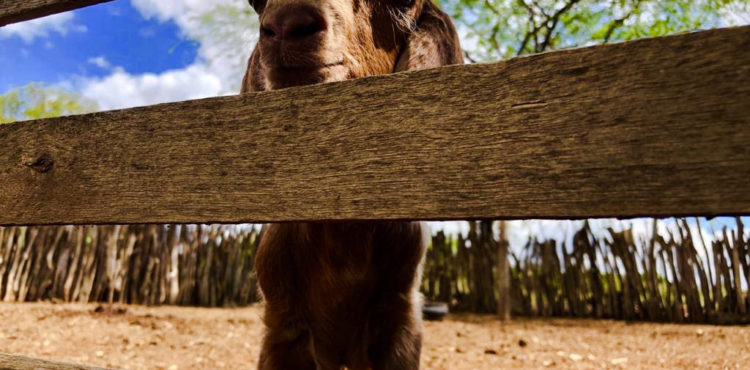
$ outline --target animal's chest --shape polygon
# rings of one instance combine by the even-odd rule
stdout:
[[[363,306],[376,288],[378,273],[374,260],[376,254],[384,252],[390,246],[373,244],[373,237],[378,231],[363,224],[348,225],[338,224],[331,225],[323,224],[311,224],[307,229],[309,236],[303,243],[290,246],[296,269],[305,273],[286,277],[296,279],[292,282],[299,291],[297,297],[304,298],[313,312],[328,315],[359,311],[364,307],[352,307],[353,304]]]
[[[267,301],[294,302],[299,308],[322,314],[349,313],[365,310],[364,306],[383,290],[404,288],[389,283],[399,275],[415,276],[421,256],[422,248],[419,236],[415,239],[414,233],[419,234],[418,223],[348,222],[343,223],[298,223],[271,225],[267,230],[256,260],[259,282]]]

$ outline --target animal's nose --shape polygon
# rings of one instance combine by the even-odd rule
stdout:
[[[304,6],[288,6],[279,9],[275,9],[265,16],[261,26],[261,32],[263,37],[269,38],[277,42],[283,41],[288,42],[292,42],[301,41],[307,38],[321,33],[326,30],[327,24],[321,13],[316,9]]]

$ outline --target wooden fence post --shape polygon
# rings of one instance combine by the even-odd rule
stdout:
[[[511,318],[511,279],[510,268],[508,259],[509,255],[509,244],[507,236],[506,221],[500,221],[498,224],[499,231],[498,252],[498,260],[497,264],[498,278],[497,286],[498,290],[498,314],[502,320],[509,321]]]

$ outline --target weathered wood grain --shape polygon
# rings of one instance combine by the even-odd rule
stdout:
[[[100,3],[108,2],[114,0],[2,0],[0,3],[0,27],[10,24],[29,20],[93,5]]]
[[[40,370],[44,369],[55,370],[93,370],[98,368],[53,361],[14,355],[0,353],[0,369],[29,370]]]
[[[226,97],[0,126],[0,224],[36,224],[244,222],[363,219],[570,218],[610,216],[750,214],[750,26],[537,55],[494,64],[459,66],[241,96]]]

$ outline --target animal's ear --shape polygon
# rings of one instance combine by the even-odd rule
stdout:
[[[408,7],[412,6],[415,4],[416,0],[391,0],[393,1],[397,4],[401,6]]]
[[[418,19],[416,30],[409,35],[405,48],[401,53],[396,63],[395,72],[427,69],[443,66],[463,63],[463,54],[458,36],[450,17],[439,9],[431,1],[427,1],[421,14]]]
[[[250,5],[252,6],[254,10],[258,13],[262,12],[262,11],[265,6],[267,2],[267,0],[248,0]]]

